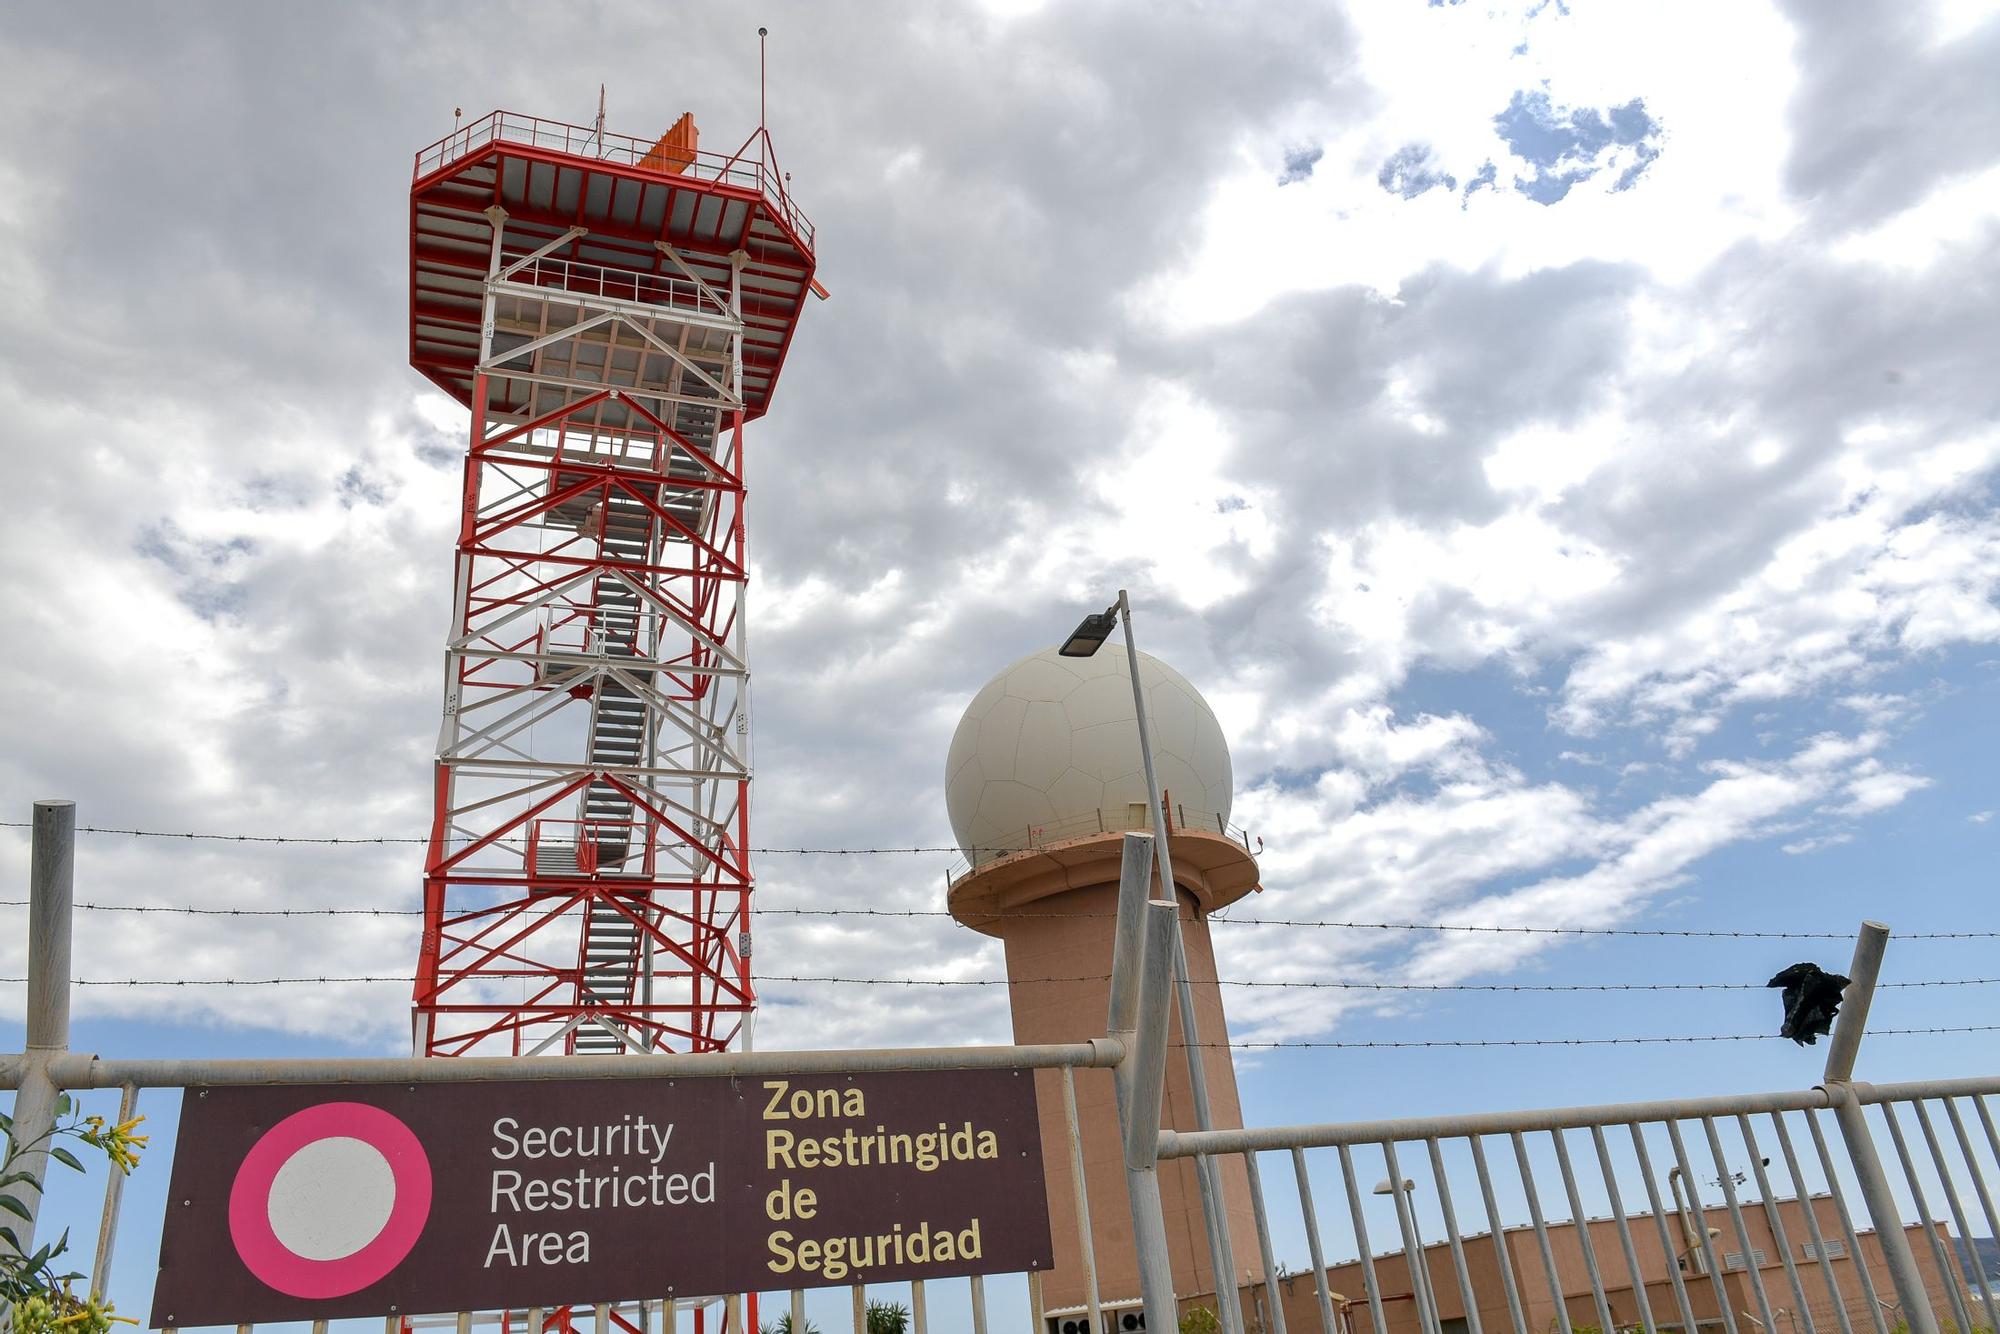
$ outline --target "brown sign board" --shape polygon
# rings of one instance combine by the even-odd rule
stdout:
[[[1048,1269],[1052,1256],[1032,1071],[971,1070],[810,1076],[235,1087],[189,1090],[183,1104],[151,1321],[158,1327],[553,1306]]]

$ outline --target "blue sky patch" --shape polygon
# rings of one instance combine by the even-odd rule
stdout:
[[[1555,105],[1545,91],[1516,91],[1507,107],[1493,118],[1496,128],[1513,155],[1526,163],[1533,173],[1516,178],[1513,188],[1544,206],[1563,200],[1574,186],[1607,170],[1615,170],[1614,192],[1631,188],[1659,153],[1660,124],[1646,111],[1642,98],[1605,110]]]
[[[1284,160],[1284,169],[1277,182],[1280,187],[1308,179],[1325,152],[1322,146],[1314,145],[1287,151]]]
[[[1464,185],[1461,200],[1468,199],[1471,194],[1481,189],[1497,189],[1497,168],[1495,163],[1489,159],[1481,167]]]
[[[1378,173],[1378,184],[1384,189],[1405,199],[1412,199],[1435,188],[1457,189],[1456,177],[1439,169],[1433,162],[1433,150],[1429,144],[1411,143],[1399,149],[1384,162]]]

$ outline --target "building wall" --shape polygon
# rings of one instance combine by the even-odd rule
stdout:
[[[1117,893],[1114,883],[1079,888],[1041,898],[999,926],[1006,950],[1014,1040],[1022,1044],[1084,1041],[1105,1033]],[[1138,1297],[1139,1288],[1113,1081],[1108,1070],[1075,1071],[1078,1118],[1101,1295],[1109,1302]],[[1044,1302],[1051,1311],[1082,1305],[1086,1296],[1060,1070],[1036,1074],[1055,1266],[1044,1282]],[[1215,1127],[1241,1127],[1241,1111],[1208,926],[1182,893],[1182,927]],[[1183,1160],[1160,1163],[1159,1173],[1170,1259],[1177,1291],[1213,1291],[1214,1286],[1193,1163]],[[1257,1271],[1255,1234],[1245,1171],[1239,1158],[1224,1164],[1224,1189],[1239,1280]],[[1174,1129],[1196,1128],[1182,1031],[1176,1014],[1172,1026],[1161,1124]]]

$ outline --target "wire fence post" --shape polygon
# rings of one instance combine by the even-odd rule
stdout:
[[[1910,1334],[1938,1334],[1938,1326],[1891,1187],[1881,1165],[1865,1115],[1851,1078],[1886,948],[1890,928],[1876,921],[1864,921],[1856,944],[1842,1005],[1831,1040],[1821,1087],[1826,1090],[1896,1291]]]
[[[1114,1077],[1136,1257],[1147,1324],[1150,1329],[1175,1329],[1177,1312],[1158,1177],[1157,1157],[1173,974],[1172,951],[1179,907],[1171,902],[1148,901],[1155,839],[1147,835],[1128,834],[1124,841],[1108,1015],[1109,1036],[1124,1045]]]
[[[75,807],[71,800],[36,800],[33,809],[25,1053],[13,1111],[12,1143],[15,1151],[9,1169],[29,1176],[4,1190],[27,1213],[25,1218],[10,1216],[6,1223],[20,1255],[33,1254],[38,1213],[61,1092],[51,1076],[50,1062],[68,1049],[74,857]]]

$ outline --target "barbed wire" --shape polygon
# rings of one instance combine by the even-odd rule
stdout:
[[[1428,992],[1590,993],[1735,990],[1764,991],[1768,985],[1752,982],[1599,983],[1522,984],[1506,983],[1425,983],[1360,980],[1190,979],[1191,985],[1240,988]],[[1015,979],[993,978],[945,979],[864,977],[821,975],[753,974],[751,980],[758,983],[907,987],[967,988],[1109,983],[1107,974]],[[72,985],[83,987],[142,986],[183,987],[259,987],[291,985],[410,983],[413,979],[402,974],[306,975],[260,978],[166,979],[72,979]],[[1929,988],[1997,985],[2000,977],[1879,982],[1877,988]],[[22,984],[26,978],[3,977],[0,984]]]
[[[1437,932],[1647,938],[1719,939],[1853,940],[1852,931],[1773,931],[1706,929],[1517,926],[1290,918],[1239,917],[1217,914],[1206,918],[1211,924],[1374,931]],[[423,909],[378,907],[246,908],[159,904],[110,904],[79,901],[72,906],[81,911],[259,918],[366,917],[422,917]],[[811,908],[753,906],[752,912],[766,916],[810,916],[884,918],[949,918],[953,915],[946,909],[886,909],[843,907]],[[2000,939],[2000,931],[1896,932],[1898,940]],[[1102,919],[1116,914],[1100,912],[1039,912],[1023,910],[1008,913],[1009,918],[1058,919]],[[490,907],[460,908],[446,910],[447,919],[494,910]],[[0,899],[0,907],[24,907],[27,899]]]
[[[1644,938],[1730,939],[1852,940],[1853,931],[1776,931],[1701,929],[1518,926],[1252,917],[1212,916],[1210,923],[1367,931],[1443,932]],[[174,840],[272,844],[346,845],[426,845],[429,838],[408,836],[305,836],[233,834],[90,826],[76,826],[79,833]],[[76,908],[95,911],[174,912],[202,915],[259,917],[350,916],[420,916],[423,910],[377,908],[225,909],[170,905],[103,905],[78,903]],[[1035,849],[1005,848],[962,848],[955,846],[854,847],[774,847],[747,848],[755,854],[839,856],[1017,853]],[[950,911],[939,909],[799,908],[756,907],[753,911],[773,916],[951,917]],[[1902,940],[2000,939],[2000,931],[1897,932]],[[1009,916],[1044,918],[1103,918],[1114,913],[1016,912]],[[0,821],[0,828],[30,828],[32,822]],[[447,842],[475,842],[470,836],[449,836]],[[0,900],[0,906],[24,906],[25,900]],[[495,843],[514,843],[522,840],[495,839]]]
[[[429,836],[304,836],[236,834],[194,831],[173,831],[115,827],[75,826],[76,833],[185,841],[223,842],[257,844],[407,846],[422,846],[431,843]],[[957,845],[879,847],[761,846],[746,848],[747,852],[768,855],[818,855],[822,856],[982,854],[1003,855],[1040,849],[987,847],[964,848]],[[514,846],[526,842],[521,838],[493,838],[463,834],[447,836],[441,841],[454,844],[478,842]],[[31,829],[32,822],[0,820],[0,828]]]
[[[1771,1033],[1489,1039],[1301,1040],[1206,1042],[1194,1044],[1199,1047],[1238,1050],[1498,1048],[1687,1044],[1786,1040]],[[72,986],[263,986],[301,983],[372,982],[407,982],[402,976],[187,980],[147,980],[74,979]],[[1872,1037],[1960,1034],[2000,1031],[2000,1024],[1870,1029]],[[25,979],[0,977],[0,983],[18,983]],[[763,978],[768,981],[793,979]]]
[[[1205,918],[1210,924],[1385,931],[1422,931],[1541,935],[1708,939],[1854,940],[1855,931],[1775,931],[1683,928],[1558,927],[1525,925],[1492,925],[1233,916],[1216,913]],[[764,915],[896,917],[952,917],[951,911],[942,909],[798,908],[754,906],[753,911]],[[1897,940],[2000,939],[2000,931],[1897,932]],[[1115,912],[1040,912],[1029,910],[1008,910],[1007,919],[1098,919],[1116,916]]]

